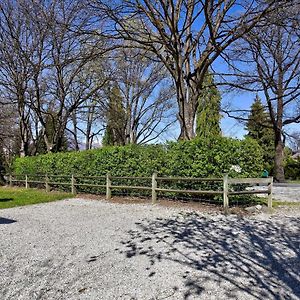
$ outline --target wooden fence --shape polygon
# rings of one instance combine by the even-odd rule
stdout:
[[[268,208],[272,209],[272,199],[273,177],[263,178],[229,178],[226,173],[223,178],[202,178],[180,177],[158,177],[155,172],[151,177],[129,177],[113,176],[109,173],[105,176],[77,176],[73,175],[69,176],[63,175],[34,175],[39,177],[39,180],[30,180],[28,175],[10,174],[8,175],[10,187],[15,182],[24,184],[27,189],[31,183],[44,185],[47,192],[50,192],[50,185],[70,186],[71,192],[72,194],[76,194],[76,187],[85,187],[106,188],[106,199],[109,200],[112,196],[112,190],[120,189],[127,190],[142,190],[151,191],[153,204],[157,201],[157,192],[164,192],[206,195],[223,195],[223,205],[226,212],[229,207],[229,195],[262,194],[268,194]],[[223,183],[223,189],[218,191],[214,190],[198,190],[176,189],[160,188],[160,182],[180,182],[216,182]],[[144,180],[151,180],[151,186],[121,185],[113,185],[113,181],[117,179]],[[239,184],[260,185],[264,184],[266,188],[262,189],[262,188],[251,190],[247,189],[243,190],[235,191],[230,188],[233,185],[241,185]],[[105,181],[105,184],[85,183],[80,183],[76,181],[80,178]],[[57,178],[65,179],[65,182],[55,181],[51,181],[50,178],[55,180]]]

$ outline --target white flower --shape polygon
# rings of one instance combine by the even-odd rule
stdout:
[[[239,165],[232,165],[230,168],[230,170],[232,170],[238,173],[241,173],[242,169]]]

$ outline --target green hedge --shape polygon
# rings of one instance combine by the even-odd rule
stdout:
[[[200,177],[223,176],[223,174],[228,172],[231,177],[255,177],[260,176],[263,166],[262,153],[261,149],[255,141],[251,139],[239,140],[222,137],[206,141],[197,140],[169,143],[165,145],[149,145],[141,146],[133,145],[118,147],[105,147],[98,149],[86,151],[49,154],[33,157],[17,158],[14,164],[14,172],[18,174],[63,174],[68,175],[72,174],[89,176],[104,175],[109,171],[114,176],[150,176],[155,171],[162,176],[179,176]],[[235,165],[241,166],[241,173],[238,173],[230,168]]]

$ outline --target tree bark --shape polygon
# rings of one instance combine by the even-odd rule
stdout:
[[[180,134],[177,140],[190,140],[196,137],[195,129],[195,121],[196,113],[198,102],[198,95],[200,95],[200,89],[198,92],[198,89],[194,90],[191,88],[187,87],[188,83],[186,85],[184,81],[180,82],[182,83],[177,82],[176,85],[177,96],[179,107],[178,118],[180,126]]]
[[[274,168],[274,178],[276,182],[283,182],[285,181],[284,166],[284,143],[282,140],[282,136],[280,132],[276,132],[275,137],[275,149]]]

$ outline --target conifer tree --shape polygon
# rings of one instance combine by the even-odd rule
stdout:
[[[105,133],[102,142],[103,146],[114,145],[125,145],[126,138],[125,135],[126,124],[125,119],[125,113],[123,103],[123,99],[120,90],[117,85],[114,85],[110,91],[108,99],[108,107],[107,111],[106,120],[107,120]]]
[[[272,125],[270,120],[269,115],[262,103],[260,98],[257,95],[251,107],[251,111],[246,125],[246,129],[248,132],[247,136],[252,138],[256,140],[263,150],[263,155],[266,169],[272,172],[273,167],[274,163],[274,132],[272,128]]]
[[[220,136],[221,134],[220,122],[221,116],[220,112],[221,100],[221,96],[219,91],[215,85],[213,75],[209,73],[207,73],[204,83],[204,87],[198,101],[199,101],[199,105],[197,110],[196,123],[196,134],[198,138],[206,139],[212,136]]]

